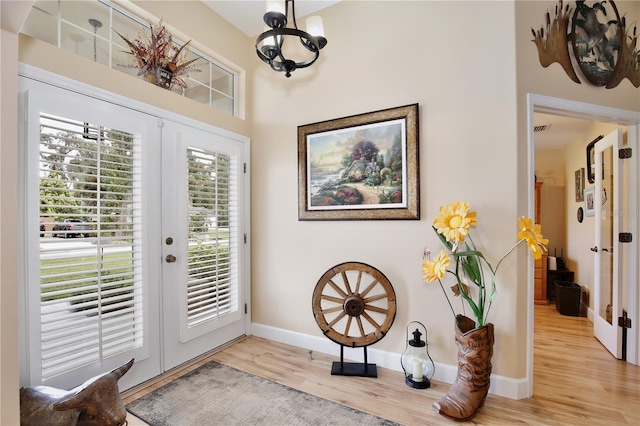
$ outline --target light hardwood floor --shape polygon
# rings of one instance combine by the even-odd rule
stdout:
[[[534,397],[518,401],[490,395],[476,417],[469,423],[480,425],[640,425],[640,367],[614,359],[592,335],[592,323],[585,318],[560,316],[553,305],[547,306],[535,306],[534,369]],[[312,361],[307,350],[253,337],[248,337],[123,395],[126,404],[207,362],[213,360],[294,388],[406,425],[423,425],[456,424],[438,415],[431,407],[432,403],[445,394],[451,385],[435,381],[429,390],[416,390],[405,385],[402,373],[378,367],[378,378],[330,376],[331,363],[337,358],[314,352]],[[145,424],[130,421],[130,425]],[[331,414],[327,412],[329,423]]]

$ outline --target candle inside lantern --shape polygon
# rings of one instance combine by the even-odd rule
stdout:
[[[419,382],[423,381],[423,369],[422,360],[418,359],[413,359],[413,380],[417,382]]]

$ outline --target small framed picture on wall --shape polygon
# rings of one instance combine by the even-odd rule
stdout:
[[[585,216],[595,216],[595,189],[594,185],[584,189],[585,214]]]
[[[581,168],[575,171],[575,201],[580,202],[584,201],[584,189],[585,169]]]

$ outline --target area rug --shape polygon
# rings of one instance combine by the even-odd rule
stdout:
[[[127,410],[150,425],[155,426],[250,425],[288,426],[301,425],[397,425],[396,423],[285,386],[212,361],[135,401],[126,406]]]

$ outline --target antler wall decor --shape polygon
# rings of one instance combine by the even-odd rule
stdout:
[[[628,78],[636,88],[640,87],[640,53],[637,49],[638,36],[636,33],[636,25],[634,24],[632,36],[627,34],[625,18],[623,16],[620,28],[624,36],[618,55],[618,63],[610,81],[607,83],[606,88],[612,88],[617,86],[624,78]]]
[[[538,52],[541,65],[546,68],[553,63],[559,63],[571,79],[576,83],[582,84],[574,68],[574,64],[569,52],[569,43],[572,47],[574,59],[585,78],[594,85],[603,86],[609,89],[616,87],[626,77],[636,88],[640,86],[640,55],[637,44],[638,39],[636,23],[633,24],[633,30],[627,29],[625,16],[621,19],[614,1],[596,1],[590,6],[583,0],[577,0],[575,9],[559,0],[555,8],[555,17],[552,24],[549,11],[546,15],[546,24],[537,31],[531,29]],[[614,13],[610,20],[607,14],[608,8]]]
[[[534,36],[534,42],[538,49],[540,63],[545,68],[555,62],[559,63],[571,79],[580,85],[581,83],[572,65],[568,47],[568,38],[567,33],[569,25],[571,10],[568,4],[563,12],[562,1],[560,0],[555,10],[555,17],[551,26],[549,11],[546,14],[546,34],[545,28],[541,27],[537,34],[532,28],[531,30]]]

